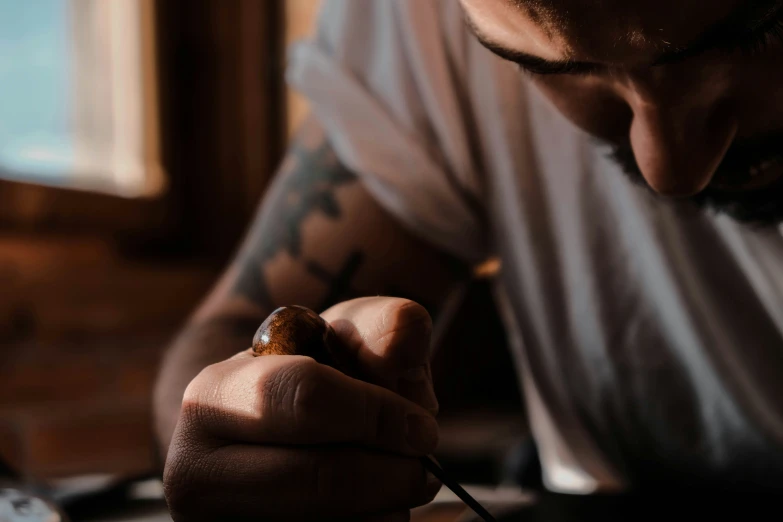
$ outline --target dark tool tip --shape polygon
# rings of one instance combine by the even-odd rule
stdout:
[[[463,488],[455,481],[450,478],[446,473],[431,457],[421,457],[421,461],[427,470],[431,472],[437,478],[449,489],[454,493],[469,507],[486,522],[496,522],[495,518],[477,501]]]

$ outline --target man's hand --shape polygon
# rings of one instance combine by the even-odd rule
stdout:
[[[416,457],[431,453],[437,445],[436,405],[429,366],[431,321],[425,309],[410,301],[393,298],[364,298],[338,304],[323,313],[356,363],[366,382],[349,377],[304,356],[268,356],[255,358],[248,351],[203,370],[186,389],[180,417],[169,451],[164,476],[167,500],[176,521],[219,520],[346,520],[407,521],[410,509],[431,501],[441,484],[426,472]]]

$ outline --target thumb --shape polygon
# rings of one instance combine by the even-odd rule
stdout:
[[[432,321],[425,308],[410,300],[388,297],[369,297],[343,302],[325,311],[322,316],[332,327],[343,345],[347,349],[364,379],[390,390],[418,404],[435,415],[439,408],[433,389],[430,366]]]

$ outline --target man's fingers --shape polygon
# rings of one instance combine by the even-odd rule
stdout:
[[[438,406],[432,385],[430,366],[432,321],[426,309],[412,301],[400,298],[382,297],[374,297],[351,300],[337,305],[321,314],[332,325],[338,337],[357,363],[365,379],[391,390],[417,403],[432,413],[437,414]]]
[[[176,462],[177,455],[172,453],[166,472],[167,498],[176,520],[232,520],[234,515],[261,520],[302,520],[323,519],[358,520],[376,513],[401,513],[388,520],[401,520],[407,510],[427,503],[435,496],[438,484],[428,481],[428,475],[418,459],[400,457],[348,448],[302,450],[293,448],[230,445],[209,450],[200,461]],[[211,513],[212,506],[220,506],[220,513]]]
[[[332,368],[319,364],[307,357],[283,356],[267,356],[256,358],[240,356],[206,368],[187,388],[183,402],[182,420],[204,435],[223,440],[251,443],[305,445],[339,443],[352,443],[408,455],[423,455],[431,453],[437,445],[437,423],[429,412],[410,401],[384,388],[349,377]]]

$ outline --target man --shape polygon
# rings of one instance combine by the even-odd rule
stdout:
[[[476,263],[495,255],[503,261],[497,294],[515,349],[548,487],[561,492],[584,493],[652,487],[766,488],[783,485],[783,238],[778,227],[783,214],[783,66],[783,1],[603,0],[326,0],[317,38],[293,51],[288,79],[312,101],[313,116],[295,143],[237,259],[167,356],[156,397],[162,446],[170,445],[165,479],[170,503],[177,520],[214,518],[406,520],[409,508],[428,501],[439,487],[411,457],[431,452],[438,439],[428,367],[429,319],[423,307],[394,297],[342,301],[360,295],[406,296],[434,311]],[[244,350],[260,321],[279,304],[303,304],[324,311],[364,371],[369,385],[297,356],[254,359]]]

